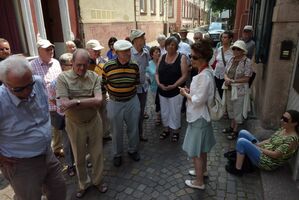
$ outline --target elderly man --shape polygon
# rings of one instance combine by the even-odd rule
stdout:
[[[203,34],[200,30],[196,30],[195,29],[193,38],[195,43],[196,43],[202,40],[203,38]]]
[[[253,31],[253,27],[250,25],[246,25],[243,30],[242,35],[242,40],[245,42],[247,51],[248,51],[247,53],[247,57],[250,59],[252,59],[254,55],[255,45],[255,43],[252,37]]]
[[[94,71],[95,70],[97,65],[106,63],[106,62],[101,56],[101,50],[105,48],[102,46],[98,40],[92,39],[93,40],[89,40],[86,44],[86,49],[88,52],[90,56],[89,63],[90,64],[88,70]]]
[[[101,84],[101,78],[95,73],[89,70],[87,70],[89,65],[89,53],[84,49],[77,49],[73,56],[73,66],[72,70],[65,71],[58,76],[56,93],[60,107],[60,111],[65,112],[66,122],[66,128],[71,144],[75,160],[79,187],[79,189],[76,194],[77,199],[83,197],[91,183],[86,170],[86,161],[85,157],[88,151],[90,154],[92,166],[92,175],[91,180],[93,185],[102,193],[106,192],[108,188],[105,184],[101,184],[103,168],[102,124],[98,111],[102,101]]]
[[[148,86],[145,80],[146,78],[146,68],[148,67],[150,58],[149,52],[145,47],[145,34],[143,31],[139,30],[132,30],[130,35],[130,39],[133,45],[131,49],[131,56],[132,60],[138,64],[140,77],[140,84],[137,88],[137,93],[140,103],[140,107],[139,128],[139,140],[145,142],[149,140],[143,136],[143,128],[144,114],[146,103],[147,94]]]
[[[127,133],[129,141],[129,156],[135,161],[140,161],[140,156],[138,150],[139,143],[138,126],[140,111],[140,104],[137,95],[137,85],[139,85],[139,69],[137,64],[131,60],[131,50],[132,44],[125,40],[119,40],[113,44],[117,55],[117,58],[106,63],[104,67],[103,76],[103,84],[106,88],[108,92],[110,100],[108,102],[107,107],[108,117],[110,121],[112,132],[112,145],[114,157],[114,166],[120,166],[122,163],[123,139],[123,126],[125,121],[127,128]]]
[[[25,200],[41,199],[42,192],[45,192],[48,200],[64,200],[66,197],[66,187],[63,176],[61,172],[61,165],[54,155],[51,149],[51,128],[48,107],[48,98],[44,87],[43,80],[37,76],[33,76],[28,62],[25,58],[18,56],[11,56],[0,63],[0,75],[4,85],[0,87],[0,168],[4,176],[9,182],[14,190],[16,199]]]
[[[181,28],[179,32],[181,39],[181,41],[189,45],[191,45],[194,43],[189,39],[187,38],[188,32],[189,31],[185,28]]]
[[[10,54],[11,56],[11,51],[9,42],[5,39],[4,38],[0,38],[0,62],[7,58]],[[1,78],[0,80],[0,86],[2,85]]]
[[[35,59],[30,62],[31,66],[32,66],[33,74],[41,76],[44,81],[44,83],[49,94],[49,89],[51,82],[55,80],[62,71],[60,64],[57,60],[53,58],[54,54],[54,46],[49,40],[43,39],[41,39],[37,41],[38,54],[38,58]],[[52,146],[54,153],[57,157],[63,157],[64,155],[63,153],[62,138],[60,130],[59,130],[53,126],[52,127]],[[57,120],[52,117],[55,117],[54,113],[56,113],[56,105],[50,102],[50,99],[49,101],[49,108],[51,115],[51,120],[53,121]]]

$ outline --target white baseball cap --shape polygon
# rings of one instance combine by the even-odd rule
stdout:
[[[93,40],[89,40],[86,44],[86,49],[92,49],[97,51],[98,50],[104,49],[104,48],[100,43],[98,40],[92,39]]]
[[[53,46],[56,46],[49,41],[50,40],[43,39],[39,39],[37,42],[36,46],[38,47],[36,48],[47,48],[51,46],[55,47]]]
[[[248,30],[249,31],[253,31],[253,27],[250,25],[246,25],[243,30],[243,31]]]

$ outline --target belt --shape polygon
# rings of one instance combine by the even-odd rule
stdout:
[[[110,99],[114,101],[121,102],[126,102],[132,99],[135,95],[132,97],[124,99],[120,99],[110,95],[109,98]]]

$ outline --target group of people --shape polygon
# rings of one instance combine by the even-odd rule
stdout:
[[[8,41],[0,38],[0,80],[4,83],[0,88],[0,168],[3,174],[9,181],[18,199],[38,199],[44,193],[49,200],[65,199],[66,189],[60,162],[55,158],[65,156],[68,175],[72,176],[77,175],[78,183],[77,198],[82,198],[91,184],[104,194],[108,189],[108,185],[102,182],[103,167],[103,140],[112,140],[113,163],[116,168],[122,165],[124,129],[128,137],[128,155],[134,161],[140,161],[139,143],[148,141],[143,131],[147,98],[154,99],[156,115],[156,125],[162,124],[163,130],[159,136],[160,141],[170,137],[171,141],[175,143],[179,141],[180,137],[182,111],[186,108],[186,119],[188,124],[182,148],[193,161],[194,169],[189,170],[189,175],[196,176],[196,180],[186,180],[185,185],[198,189],[205,189],[204,177],[208,176],[207,167],[207,155],[216,142],[212,127],[208,104],[214,97],[214,89],[218,90],[221,97],[225,99],[228,117],[231,121],[230,127],[223,130],[229,139],[235,139],[238,135],[238,125],[246,119],[249,103],[249,83],[253,73],[251,57],[253,55],[254,43],[247,31],[252,32],[252,26],[244,26],[244,40],[237,40],[232,44],[233,34],[226,30],[221,36],[221,46],[214,51],[209,40],[204,39],[203,34],[198,31],[194,34],[194,42],[187,38],[188,31],[183,29],[167,38],[162,34],[157,37],[158,46],[146,47],[145,31],[139,30],[132,30],[127,40],[121,40],[111,37],[108,42],[109,50],[105,58],[100,54],[104,48],[97,39],[86,41],[85,48],[77,48],[73,41],[66,42],[66,52],[59,57],[59,61],[54,58],[54,44],[44,38],[37,41],[38,57],[29,63],[23,56],[11,55]],[[236,174],[242,174],[241,169],[245,154],[254,154],[248,156],[256,165],[266,169],[271,169],[282,164],[295,152],[298,145],[298,111],[287,111],[283,116],[283,128],[268,141],[260,143],[246,131],[241,131],[237,145],[237,161],[235,167],[226,167],[227,171]],[[91,167],[91,177],[87,172],[86,167]],[[215,70],[210,65],[215,60]],[[31,184],[26,184],[29,178]]]

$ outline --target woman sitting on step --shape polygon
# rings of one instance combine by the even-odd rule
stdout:
[[[284,165],[295,153],[297,151],[299,144],[299,112],[294,110],[288,110],[282,115],[281,120],[281,128],[268,139],[261,142],[258,141],[252,134],[245,130],[240,130],[236,146],[237,156],[236,162],[235,166],[227,164],[225,168],[227,172],[240,176],[243,174],[242,167],[245,155],[247,155],[251,161],[253,165],[254,165],[261,169],[268,170],[273,170],[280,166]]]

